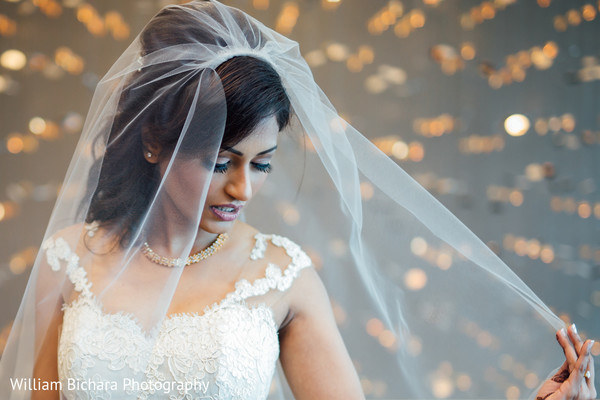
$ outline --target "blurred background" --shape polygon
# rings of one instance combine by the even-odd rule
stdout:
[[[367,0],[225,0],[300,43],[300,49],[312,68],[317,81],[341,115],[412,175],[497,253],[565,323],[576,322],[581,335],[600,339],[600,0]],[[94,89],[105,72],[159,8],[175,1],[143,0],[0,0],[0,330],[0,345],[2,349],[69,162],[77,142]],[[363,382],[367,394],[377,397],[376,382]],[[534,388],[538,382],[526,382],[527,376],[515,376]],[[595,343],[593,353],[600,357],[600,343]],[[406,288],[419,284],[406,277]],[[363,187],[363,196],[369,196],[371,188]],[[374,328],[369,334],[376,337],[380,332]],[[507,387],[507,398],[515,397]]]

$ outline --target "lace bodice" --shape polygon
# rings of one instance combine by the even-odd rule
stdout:
[[[284,291],[290,288],[300,270],[311,265],[311,261],[298,245],[286,238],[275,235],[257,234],[255,246],[250,256],[254,261],[264,257],[268,240],[286,251],[292,262],[283,271],[278,265],[268,264],[265,275],[251,283],[244,278],[235,283],[235,290],[200,314],[183,313],[167,316],[153,336],[145,332],[134,316],[123,313],[106,313],[93,293],[85,271],[79,264],[79,258],[62,237],[50,238],[44,244],[48,263],[55,272],[66,267],[65,272],[79,294],[76,300],[63,306],[63,323],[58,350],[58,370],[64,398],[69,399],[112,399],[119,398],[154,399],[265,399],[268,394],[279,352],[277,328],[272,311],[266,304],[251,306],[244,301],[250,297],[263,295],[272,290]]]

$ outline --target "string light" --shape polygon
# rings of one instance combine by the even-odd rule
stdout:
[[[39,147],[39,140],[52,141],[56,140],[62,137],[64,132],[71,134],[75,134],[81,131],[83,123],[83,118],[80,114],[73,112],[69,112],[65,117],[60,125],[56,122],[38,117],[31,118],[28,125],[29,132],[25,134],[14,132],[8,135],[5,142],[5,147],[8,152],[14,154],[18,154],[22,152],[27,153],[33,153],[37,151]]]
[[[0,36],[13,36],[16,34],[17,30],[17,23],[6,15],[0,14]]]
[[[114,39],[119,40],[127,39],[130,35],[130,30],[129,26],[124,20],[119,12],[115,11],[109,11],[102,17],[92,5],[88,3],[82,3],[77,6],[77,19],[86,26],[87,30],[93,35],[97,37],[102,37],[110,32]]]
[[[461,56],[454,47],[447,45],[443,44],[434,45],[431,49],[430,55],[433,60],[440,65],[443,73],[447,75],[452,75],[458,71],[464,69],[465,64]],[[474,58],[474,49],[472,54]],[[468,49],[466,52],[468,53]],[[467,54],[468,56],[471,54]]]
[[[334,10],[336,9],[341,5],[342,1],[340,0],[321,0],[321,3],[322,9],[327,10]]]
[[[252,3],[254,8],[260,10],[266,10],[269,8],[270,2],[269,0],[253,0],[253,2]]]
[[[397,0],[390,0],[387,4],[368,20],[367,27],[369,32],[374,35],[379,35],[390,28],[404,13],[404,6],[402,2]]]
[[[571,249],[571,246],[561,244],[557,246],[547,243],[542,243],[537,239],[527,239],[523,237],[515,236],[508,234],[504,240],[504,247],[506,251],[513,252],[518,255],[524,257],[528,257],[532,259],[538,259],[547,265],[555,262],[556,258],[555,248]],[[600,247],[596,248],[589,245],[581,245],[579,253],[579,258],[583,261],[592,261],[596,263],[600,263]],[[566,273],[569,272],[565,265],[562,270]]]
[[[11,49],[3,52],[0,56],[0,65],[5,68],[10,70],[17,71],[23,69],[27,63],[27,59],[25,55],[22,51],[15,49]]]
[[[427,137],[439,137],[445,134],[451,133],[454,129],[457,123],[457,119],[446,113],[444,113],[436,117],[430,118],[418,118],[413,121],[413,130],[420,135]]]
[[[425,26],[426,19],[425,15],[423,11],[419,9],[413,9],[406,15],[401,18],[396,24],[394,28],[394,32],[398,38],[406,38],[414,31]]]
[[[583,56],[582,59],[582,66],[577,72],[574,77],[575,77],[576,82],[590,82],[600,80],[600,62],[597,56]]]
[[[505,140],[503,136],[498,134],[488,136],[484,136],[473,134],[459,140],[459,151],[468,154],[478,154],[496,152],[502,151],[505,146]]]
[[[277,19],[276,25],[275,29],[279,32],[285,35],[289,35],[291,33],[297,22],[297,20],[300,14],[299,7],[297,3],[293,1],[289,1],[284,4],[280,13]]]
[[[596,8],[593,4],[587,3],[582,6],[580,10],[576,9],[572,9],[568,10],[565,14],[560,14],[555,16],[553,20],[553,25],[555,30],[559,32],[564,32],[571,26],[577,26],[584,22],[588,22],[592,21],[596,18],[597,14]]]
[[[558,54],[559,50],[558,45],[551,41],[546,43],[543,47],[535,46],[528,50],[524,50],[506,56],[506,64],[498,69],[488,62],[481,62],[479,68],[483,77],[487,79],[490,87],[497,89],[515,82],[521,82],[525,80],[527,70],[532,66],[540,70],[544,70],[550,68]]]
[[[63,10],[60,4],[54,0],[33,0],[33,5],[39,8],[42,13],[51,18],[56,18],[61,15]]]
[[[478,5],[471,8],[468,12],[461,15],[460,22],[461,27],[466,30],[472,30],[475,26],[484,22],[495,18],[498,11],[504,10],[509,5],[514,4],[517,0],[505,0],[501,1],[484,1]]]
[[[504,123],[504,127],[506,131],[509,135],[517,137],[526,134],[530,127],[530,122],[528,118],[524,115],[520,114],[514,114],[508,117],[507,117]]]
[[[377,69],[377,73],[368,77],[365,81],[365,88],[370,92],[374,94],[379,94],[391,87],[397,86],[401,86],[407,81],[407,73],[401,68],[385,64],[381,64]]]

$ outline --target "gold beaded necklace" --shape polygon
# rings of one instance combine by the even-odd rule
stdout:
[[[144,241],[142,253],[151,261],[157,264],[168,267],[179,267],[188,266],[192,264],[197,263],[209,257],[217,252],[221,248],[228,238],[228,233],[223,233],[218,235],[215,241],[208,247],[194,254],[187,257],[187,259],[177,258],[172,258],[161,256],[154,252],[146,241],[145,243]]]

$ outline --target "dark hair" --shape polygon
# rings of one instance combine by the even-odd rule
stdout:
[[[163,78],[191,60],[170,61],[147,67],[133,73],[123,89],[114,118],[103,159],[99,158],[91,169],[88,185],[88,196],[92,196],[88,210],[80,209],[86,216],[86,222],[98,221],[101,226],[116,225],[120,245],[124,246],[129,242],[157,189],[160,179],[156,164],[148,163],[144,157],[144,143],[149,141],[161,147],[161,154],[170,154],[178,142],[200,81],[208,79],[215,82],[203,81],[202,88],[216,89],[220,99],[224,91],[226,106],[226,120],[220,148],[229,148],[246,138],[262,120],[275,115],[280,132],[290,123],[290,103],[279,76],[272,66],[264,60],[249,56],[238,56],[225,61],[215,69],[217,75],[196,70],[184,84],[170,89],[170,84],[190,75],[190,70]],[[142,54],[146,55],[166,47],[181,44],[216,40],[207,33],[208,27],[203,26],[181,7],[164,9],[152,19],[141,34]],[[191,124],[179,151],[201,158],[216,128],[200,121],[186,121]],[[210,93],[202,93],[195,107],[195,113],[224,115],[222,102],[215,102]],[[214,121],[216,125],[222,129],[223,121]]]

